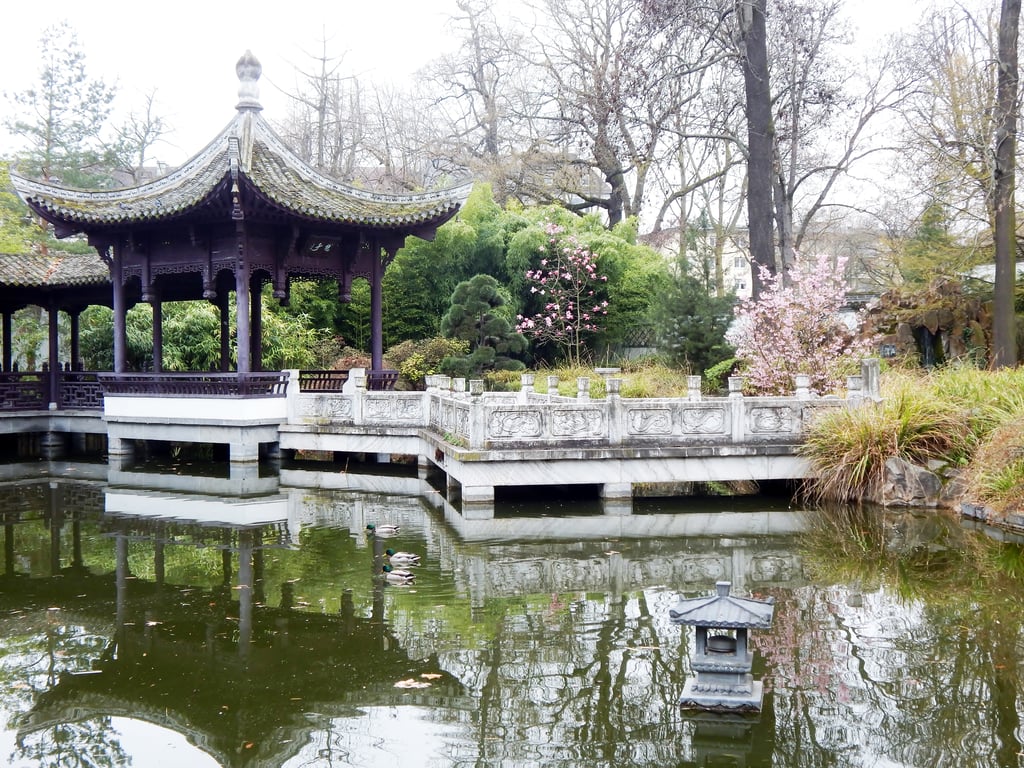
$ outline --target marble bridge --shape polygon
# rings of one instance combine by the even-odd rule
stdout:
[[[605,371],[605,397],[590,397],[590,378],[575,381],[575,396],[558,395],[558,377],[548,377],[546,393],[536,392],[534,375],[524,374],[517,392],[484,392],[483,381],[431,376],[425,391],[396,391],[377,388],[375,379],[359,369],[346,372],[273,372],[245,374],[98,374],[90,384],[100,395],[91,407],[21,408],[0,418],[0,434],[41,434],[41,450],[48,459],[60,458],[72,442],[91,434],[104,437],[111,466],[130,464],[140,442],[226,444],[232,476],[248,476],[261,459],[296,452],[325,452],[336,457],[353,454],[386,462],[395,457],[416,457],[419,478],[439,480],[466,519],[488,519],[494,516],[494,502],[510,487],[578,486],[582,496],[597,488],[606,514],[630,514],[634,495],[675,495],[681,483],[796,480],[809,476],[809,463],[798,453],[806,425],[821,410],[850,407],[878,397],[878,360],[863,360],[861,375],[848,377],[846,397],[818,397],[809,390],[809,377],[798,375],[794,394],[781,397],[745,397],[742,377],[730,378],[727,396],[703,396],[699,377],[690,377],[687,396],[671,398],[622,398],[622,379]]]
[[[848,407],[877,396],[877,360],[866,360],[860,376],[849,377],[847,398],[817,397],[808,390],[808,377],[798,376],[796,393],[785,397],[744,397],[742,377],[732,377],[726,397],[706,397],[700,393],[700,377],[691,377],[686,398],[621,398],[621,379],[606,376],[606,398],[590,398],[590,379],[578,379],[576,397],[536,393],[534,375],[523,374],[519,392],[484,392],[482,382],[429,376],[426,392],[380,392],[367,390],[362,376],[352,375],[341,393],[289,391],[287,422],[279,427],[281,449],[417,455],[421,474],[443,472],[450,498],[459,499],[463,516],[471,520],[492,517],[496,489],[529,486],[597,485],[607,513],[629,513],[637,485],[653,495],[684,482],[794,480],[808,477],[809,463],[797,453],[806,424],[821,410]],[[549,377],[547,392],[558,392],[558,377]]]

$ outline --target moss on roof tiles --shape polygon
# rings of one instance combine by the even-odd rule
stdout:
[[[48,254],[34,253],[0,253],[0,284],[12,286],[37,287],[48,287],[98,285],[110,282],[109,272],[106,265],[97,254],[75,254],[52,251]]]
[[[262,117],[248,112],[240,114],[203,150],[180,168],[160,179],[132,188],[108,191],[77,191],[13,177],[16,188],[30,204],[60,220],[84,229],[89,225],[111,225],[160,220],[176,216],[202,203],[232,171],[232,159],[238,157],[232,150],[242,136],[252,143],[241,172],[263,197],[286,211],[327,222],[394,228],[444,221],[456,212],[468,194],[468,185],[432,193],[413,195],[391,195],[377,194],[339,183],[321,174],[299,158],[281,141]]]

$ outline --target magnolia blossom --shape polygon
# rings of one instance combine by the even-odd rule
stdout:
[[[784,286],[781,277],[769,273],[762,266],[761,277],[765,288],[757,301],[748,300],[738,305],[735,323],[727,336],[744,366],[744,372],[751,386],[759,392],[777,394],[792,391],[797,373],[811,376],[811,389],[823,395],[842,386],[846,374],[871,347],[871,339],[857,339],[839,314],[847,293],[843,276],[846,260],[820,256],[816,259],[798,262],[789,275],[790,286]]]
[[[539,260],[540,268],[525,270],[526,278],[533,282],[529,293],[549,296],[544,309],[531,317],[517,316],[517,330],[538,339],[553,341],[563,348],[571,364],[579,363],[584,346],[584,335],[600,330],[594,320],[596,316],[607,315],[608,302],[595,300],[594,283],[607,282],[607,276],[598,273],[597,255],[584,246],[573,236],[565,236],[562,228],[550,222],[544,229],[549,236],[548,245],[540,247],[539,251],[547,256]],[[580,311],[583,306],[594,308],[587,312]]]

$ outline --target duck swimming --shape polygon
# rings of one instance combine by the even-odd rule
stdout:
[[[385,555],[389,558],[391,565],[396,566],[420,566],[420,555],[408,552],[398,551],[389,548],[385,551]]]
[[[404,570],[397,570],[388,565],[384,565],[382,569],[382,573],[386,581],[395,584],[412,584],[415,578],[415,574],[410,571]]]
[[[400,528],[400,526],[396,524],[377,524],[371,523],[366,526],[367,533],[383,537],[398,535]]]

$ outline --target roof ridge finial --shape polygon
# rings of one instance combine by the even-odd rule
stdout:
[[[262,72],[262,66],[248,48],[236,64],[236,73],[239,79],[238,95],[239,99],[236,109],[240,110],[244,109],[261,110],[262,106],[259,101],[259,92],[258,81]]]

